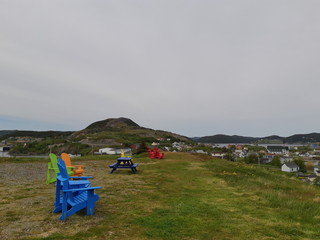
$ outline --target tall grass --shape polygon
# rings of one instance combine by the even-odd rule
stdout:
[[[57,215],[51,213],[53,201],[54,187],[36,179],[11,185],[9,180],[4,180],[0,186],[0,190],[11,193],[4,197],[0,206],[0,214],[3,232],[6,232],[6,236],[0,234],[3,239],[139,239],[164,239],[168,240],[185,239],[233,239],[237,240],[260,239],[294,240],[303,239],[320,239],[319,227],[320,213],[320,189],[302,182],[291,175],[284,174],[278,171],[216,159],[203,155],[197,155],[181,153],[166,153],[165,159],[159,160],[149,159],[145,155],[135,156],[134,161],[139,163],[137,174],[133,174],[128,170],[118,170],[111,175],[107,165],[115,161],[114,157],[98,156],[92,159],[88,157],[75,160],[85,163],[87,171],[94,176],[92,180],[94,186],[100,185],[104,188],[96,192],[101,196],[96,206],[96,214],[90,218],[81,213],[73,215],[65,222],[60,222]],[[22,210],[21,206],[27,203],[30,208]],[[4,168],[10,164],[3,164]]]

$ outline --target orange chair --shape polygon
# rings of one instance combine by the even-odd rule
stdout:
[[[62,159],[65,163],[67,167],[71,167],[72,170],[74,174],[73,176],[82,176],[84,172],[84,166],[82,165],[72,165],[71,162],[69,154],[66,153],[62,153],[61,156]]]

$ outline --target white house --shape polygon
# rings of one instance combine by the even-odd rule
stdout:
[[[131,155],[132,153],[130,148],[118,148],[120,149],[116,148],[102,148],[101,150],[100,148],[98,154],[102,154],[113,155],[121,154],[122,150],[125,154],[129,154]]]
[[[208,153],[202,150],[195,150],[195,153],[207,154]]]
[[[8,146],[0,146],[0,151],[2,152],[6,152],[10,150],[10,147]]]
[[[213,157],[222,158],[223,159],[225,157],[226,153],[222,152],[214,152],[211,154]]]
[[[286,156],[282,156],[281,158],[280,156],[280,160],[281,164],[283,164],[287,162],[292,162],[293,160],[293,158],[291,157]]]
[[[314,173],[318,176],[320,176],[320,165],[318,164],[319,165],[315,165],[314,168]]]
[[[103,154],[114,155],[116,154],[116,152],[114,148],[101,148],[103,149],[99,149],[99,154]]]
[[[288,146],[274,145],[270,145],[272,146],[267,146],[267,151],[270,153],[281,155],[288,155],[289,153],[289,148]]]
[[[299,171],[299,167],[296,163],[292,162],[287,162],[283,164],[281,168],[281,171],[286,172],[297,172]]]
[[[234,152],[238,157],[243,158],[245,157],[247,153],[245,152],[247,151],[241,150],[235,150]]]

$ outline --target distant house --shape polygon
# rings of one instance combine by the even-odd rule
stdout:
[[[245,145],[238,145],[240,144],[236,145],[236,149],[238,150],[242,150],[244,146]]]
[[[261,164],[266,164],[271,162],[272,160],[273,159],[265,158],[261,158],[260,161]]]
[[[211,154],[213,157],[222,158],[223,159],[225,157],[226,153],[222,152],[214,152]]]
[[[180,151],[184,148],[182,147],[185,147],[185,144],[182,142],[173,142],[172,145],[172,147],[178,149],[176,150]]]
[[[237,157],[244,158],[246,156],[247,152],[244,150],[240,150],[236,149],[234,152]]]
[[[299,171],[299,167],[296,163],[292,162],[288,162],[284,163],[281,167],[281,171],[286,172],[297,172]]]
[[[10,149],[10,147],[8,146],[1,146],[0,149],[1,152],[8,152]]]
[[[137,150],[140,146],[140,144],[131,144],[129,147],[133,150]]]
[[[310,144],[310,147],[314,149],[315,149],[320,147],[320,144],[318,143],[314,143]]]
[[[314,182],[316,180],[317,176],[318,175],[311,174],[313,175],[308,175],[307,179],[309,180],[307,181]]]
[[[259,157],[259,154],[257,152],[253,151],[248,151],[246,155],[247,157],[251,155],[253,155]]]
[[[310,157],[310,153],[308,152],[300,152],[297,154],[301,157]]]
[[[116,153],[115,149],[113,148],[102,148],[101,150],[100,148],[97,154],[102,154],[115,155]]]
[[[287,146],[271,145],[272,146],[267,146],[267,149],[269,153],[278,154],[282,155],[283,154],[285,155],[289,153],[289,147]]]
[[[280,160],[281,164],[284,164],[286,162],[292,162],[293,160],[293,158],[291,157],[286,156],[282,156],[281,158],[280,156]]]
[[[314,173],[318,176],[320,176],[320,165],[318,164],[319,165],[315,165],[314,168]]]
[[[206,154],[208,153],[202,150],[195,150],[194,152],[197,153]]]
[[[122,151],[126,154],[127,154],[131,155],[132,153],[130,148],[103,148],[98,150],[100,151],[96,154],[101,154],[114,155],[121,154],[122,152]]]
[[[268,162],[271,162],[276,155],[271,153],[266,153],[264,156],[264,158],[268,159]]]

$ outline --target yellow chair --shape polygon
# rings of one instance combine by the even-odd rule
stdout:
[[[132,157],[131,155],[127,155],[125,154],[123,149],[121,149],[121,157],[129,158],[133,158]]]

